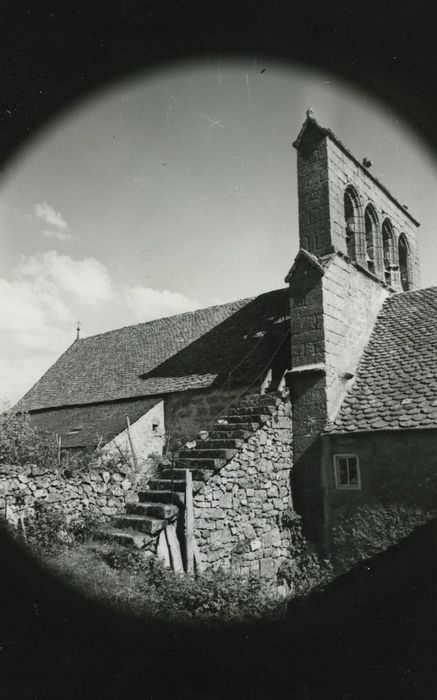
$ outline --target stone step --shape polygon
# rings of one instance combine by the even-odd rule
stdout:
[[[213,470],[206,469],[190,468],[192,474],[193,480],[198,481],[206,481],[214,474]],[[173,469],[173,479],[176,480],[185,478],[185,468],[177,468],[177,467]],[[165,468],[160,471],[160,478],[167,479],[171,480],[172,476],[172,472],[171,468]]]
[[[146,516],[152,516],[156,518],[171,520],[177,517],[179,513],[179,509],[177,505],[156,503],[126,503],[126,513],[128,514]]]
[[[183,471],[183,479],[175,480],[171,481],[171,479],[153,479],[148,482],[151,490],[156,491],[164,491],[171,490],[172,486],[175,492],[185,492],[186,485],[185,476],[185,471]],[[203,487],[204,483],[203,481],[193,481],[193,491],[196,491]]]
[[[139,549],[145,548],[153,542],[155,538],[146,534],[133,529],[121,529],[108,527],[106,528],[102,528],[94,533],[94,538],[105,541],[114,541],[125,546],[130,546]]]
[[[162,505],[166,504],[181,505],[184,503],[185,498],[185,494],[181,492],[171,492],[171,490],[146,490],[137,492],[140,503],[156,503]]]
[[[254,405],[239,405],[235,407],[232,407],[231,412],[232,416],[252,416],[267,415],[271,415],[274,411],[274,407],[268,404],[260,404],[262,403]]]
[[[257,430],[260,426],[260,423],[255,421],[249,421],[243,422],[229,422],[221,424],[216,423],[213,427],[213,432],[230,432],[228,431],[248,432],[251,434]]]
[[[246,406],[268,406],[275,407],[280,403],[281,399],[279,395],[273,392],[264,394],[260,398],[259,394],[248,395],[241,400],[238,405],[239,407]]]
[[[256,423],[258,424],[267,422],[271,417],[271,415],[255,413],[253,414],[247,414],[244,413],[235,415],[233,414],[227,417],[228,424],[232,424],[251,423]]]
[[[227,463],[225,459],[200,458],[196,457],[189,458],[182,459],[178,458],[176,461],[175,466],[180,469],[186,468],[191,469],[195,468],[202,469],[206,469],[210,470],[215,471],[223,467]]]
[[[237,449],[206,449],[200,448],[196,447],[190,450],[181,450],[179,453],[178,460],[191,459],[195,458],[198,459],[220,459],[228,461],[235,455]]]
[[[114,515],[111,519],[115,528],[118,530],[135,530],[148,535],[155,535],[161,531],[167,524],[167,520],[155,518],[151,516],[146,516],[135,514],[127,514],[125,515]]]
[[[215,426],[211,432],[209,432],[207,442],[211,442],[217,440],[234,440],[242,444],[243,442],[253,434],[253,430],[230,430],[231,426],[227,425],[228,426],[224,426],[225,430],[217,430]]]
[[[214,450],[219,449],[238,449],[244,444],[244,440],[240,438],[228,438],[219,436],[221,437],[214,439],[210,439],[210,437],[204,440],[202,439],[196,439],[197,444],[196,445],[195,450],[202,449],[210,449]]]

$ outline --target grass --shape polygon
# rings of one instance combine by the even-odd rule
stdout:
[[[120,611],[146,619],[154,618],[162,620],[207,622],[276,619],[285,612],[286,602],[280,598],[274,585],[258,576],[246,578],[222,571],[208,572],[194,576],[175,573],[164,568],[160,561],[154,557],[146,557],[140,552],[116,546],[89,541],[67,549],[45,559],[53,571],[68,583],[74,586],[83,594]]]

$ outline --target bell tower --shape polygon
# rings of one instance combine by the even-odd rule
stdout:
[[[367,158],[361,163],[329,129],[320,126],[310,110],[294,145],[297,151],[300,250],[286,279],[290,292],[291,368],[287,377],[292,402],[293,422],[293,498],[297,511],[302,515],[306,533],[312,541],[323,542],[325,522],[324,487],[321,480],[322,436],[327,423],[333,420],[354,377],[358,364],[385,299],[391,294],[417,288],[419,284],[419,261],[417,239],[418,222],[370,172],[371,163]]]
[[[308,110],[306,119],[294,144],[297,151],[300,247],[313,255],[321,257],[337,251],[344,253],[353,262],[395,291],[406,291],[418,288],[420,283],[417,231],[419,223],[376,178],[371,171],[372,163],[367,157],[360,161],[345,147],[332,131],[319,125],[315,118],[312,110]]]

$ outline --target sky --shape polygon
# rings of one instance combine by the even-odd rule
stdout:
[[[14,402],[27,391],[75,339],[77,320],[81,321],[81,337],[148,320],[255,295],[284,286],[284,279],[298,250],[296,153],[292,145],[310,107],[321,125],[329,127],[360,160],[365,156],[373,161],[372,171],[422,224],[419,230],[423,286],[437,284],[437,240],[433,233],[437,215],[437,164],[418,133],[412,132],[402,118],[334,75],[252,59],[234,61],[212,58],[202,63],[187,63],[120,82],[77,105],[37,133],[1,173],[0,184],[0,399]]]

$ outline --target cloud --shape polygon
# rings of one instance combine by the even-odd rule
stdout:
[[[181,313],[199,308],[201,304],[195,300],[189,298],[179,293],[166,290],[159,291],[148,287],[134,286],[124,290],[123,295],[126,300],[127,306],[137,320],[150,320],[162,317]]]
[[[62,216],[60,212],[56,212],[46,201],[42,203],[37,203],[35,206],[35,213],[37,217],[42,219],[46,223],[62,231],[67,231],[69,227],[67,223]]]
[[[71,302],[76,302],[88,306],[95,306],[113,298],[113,292],[109,275],[104,265],[92,257],[81,260],[75,260],[68,255],[62,255],[53,250],[45,253],[22,258],[15,271],[15,276],[17,280],[27,281],[38,292],[50,292],[55,298],[67,294]]]
[[[0,394],[0,399],[8,398],[14,402],[26,392],[67,348],[75,339],[76,320],[81,318],[87,336],[125,325],[176,314],[200,307],[200,303],[179,293],[166,290],[162,291],[140,286],[118,286],[113,283],[106,267],[95,258],[75,259],[52,250],[42,254],[23,256],[11,274],[10,279],[0,279]]]
[[[78,238],[67,231],[57,230],[44,229],[42,232],[43,236],[55,239],[59,241],[64,241]]]

